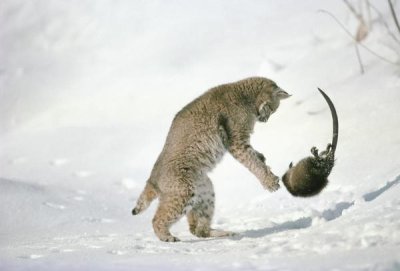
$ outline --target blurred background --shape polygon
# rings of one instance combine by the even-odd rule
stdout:
[[[242,1],[173,1],[166,3],[159,1],[40,1],[2,1],[1,6],[0,52],[1,56],[0,84],[1,88],[1,134],[23,127],[41,129],[70,126],[136,124],[144,128],[148,127],[157,120],[161,123],[168,123],[174,113],[191,100],[212,86],[250,76],[261,75],[274,79],[280,73],[302,59],[311,57],[320,46],[329,43],[332,49],[345,41],[350,45],[352,41],[329,15],[318,12],[322,8],[333,13],[355,34],[358,24],[357,20],[341,1],[326,1],[322,2],[307,0],[300,3],[294,0],[276,1],[251,1],[246,4]],[[316,76],[304,75],[296,83],[282,80],[278,83],[292,92],[298,92],[305,88],[324,83],[335,67],[328,66]],[[377,6],[388,14],[385,1],[375,1]],[[397,57],[387,47],[389,57]],[[391,17],[386,17],[387,24],[391,22]],[[303,67],[308,71],[316,67]],[[335,62],[336,67],[344,64]],[[358,68],[356,61],[354,69]]]

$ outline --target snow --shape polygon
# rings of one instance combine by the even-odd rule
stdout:
[[[333,19],[317,10],[324,9],[336,15],[348,28],[355,31],[356,21],[343,3],[336,1],[203,1],[88,1],[34,1],[11,0],[0,3],[0,270],[308,270],[400,270],[400,124],[400,68],[377,58],[360,48],[366,73],[361,76],[353,43]],[[255,75],[270,77],[293,96],[285,101],[266,124],[257,124],[252,139],[253,146],[264,154],[274,173],[282,176],[291,161],[295,162],[308,155],[311,147],[324,148],[331,138],[331,119],[329,109],[316,87],[321,87],[333,100],[339,115],[340,129],[336,163],[326,189],[318,196],[306,199],[292,197],[284,187],[274,193],[265,192],[254,176],[228,154],[210,175],[216,190],[215,228],[236,231],[237,237],[217,239],[198,239],[189,233],[185,217],[173,227],[171,231],[183,241],[178,243],[161,243],[153,233],[151,222],[157,203],[153,203],[146,213],[133,217],[130,213],[163,144],[174,113],[210,87]],[[390,38],[382,24],[376,21],[364,44],[392,61],[399,63],[399,46]],[[386,1],[370,1],[382,12],[396,35]]]

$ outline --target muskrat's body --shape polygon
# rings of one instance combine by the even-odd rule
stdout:
[[[319,87],[318,89],[328,103],[331,111],[333,122],[333,133],[332,144],[328,144],[327,149],[318,154],[318,148],[314,147],[311,150],[312,156],[304,158],[294,166],[291,163],[288,170],[282,178],[282,180],[288,191],[294,196],[307,197],[313,196],[321,192],[328,182],[328,177],[334,165],[335,158],[334,157],[338,139],[338,130],[339,128],[337,114],[334,105],[330,99]]]

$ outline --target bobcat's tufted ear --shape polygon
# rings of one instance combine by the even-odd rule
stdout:
[[[275,91],[274,93],[275,97],[279,98],[280,99],[285,99],[291,96],[290,94],[289,94],[285,91],[278,87]]]

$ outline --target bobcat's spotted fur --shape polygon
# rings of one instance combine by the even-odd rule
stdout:
[[[173,121],[167,137],[165,145],[154,166],[149,179],[132,212],[135,216],[147,208],[153,199],[159,197],[159,205],[153,220],[153,229],[161,241],[179,241],[169,231],[170,226],[178,220],[182,215],[186,214],[188,219],[190,232],[199,237],[206,237],[227,236],[233,233],[212,229],[210,226],[214,211],[214,192],[212,183],[207,175],[218,163],[226,151],[250,170],[258,179],[265,188],[272,192],[279,188],[279,178],[273,174],[265,163],[265,157],[250,146],[250,137],[256,121],[266,122],[271,114],[276,111],[281,100],[290,96],[269,79],[259,77],[255,77],[228,84],[222,85],[211,89],[190,103],[177,113]]]

